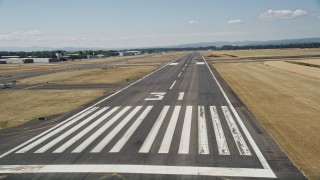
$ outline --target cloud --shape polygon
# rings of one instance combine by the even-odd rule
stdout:
[[[194,20],[192,20],[188,22],[190,23],[188,24],[195,25],[193,24],[197,24],[199,23]]]
[[[298,9],[296,10],[273,10],[271,9],[266,12],[265,12],[260,15],[259,16],[260,19],[265,20],[274,20],[289,19],[293,19],[305,16],[307,15],[307,12],[303,10]]]
[[[237,24],[242,23],[242,20],[240,19],[232,19],[234,20],[230,20],[226,23],[231,24]]]
[[[39,39],[42,33],[38,30],[34,29],[36,30],[26,31],[15,31],[10,33],[2,34],[0,32],[0,41],[30,41]]]

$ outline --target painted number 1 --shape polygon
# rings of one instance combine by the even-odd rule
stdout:
[[[144,99],[147,101],[152,100],[150,101],[155,100],[162,100],[164,96],[166,93],[164,92],[154,92],[150,94],[154,97]]]

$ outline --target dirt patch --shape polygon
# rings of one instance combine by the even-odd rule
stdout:
[[[74,109],[79,106],[92,100],[102,95],[104,91],[102,90],[6,90],[0,92],[0,97],[1,101],[0,106],[0,128],[6,128],[15,126],[20,125],[30,120],[41,117],[45,117],[65,113]]]
[[[309,178],[316,179],[320,177],[320,141],[318,141],[320,134],[320,123],[319,119],[320,115],[320,83],[318,79],[311,78],[299,74],[295,74],[284,70],[264,65],[261,63],[242,63],[230,64],[217,64],[213,65],[233,89],[239,97],[246,105],[254,115],[270,133],[281,147],[288,155],[298,167],[302,169]]]

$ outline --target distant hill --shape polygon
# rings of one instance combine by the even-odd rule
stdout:
[[[135,49],[141,49],[162,48],[189,48],[206,47],[213,46],[217,47],[221,47],[225,45],[239,46],[260,45],[279,45],[283,44],[284,45],[288,44],[313,43],[320,43],[320,37],[316,38],[312,38],[290,39],[277,40],[261,41],[233,41],[235,42],[227,41],[206,42],[198,43],[192,43],[176,45],[168,46],[154,46],[139,48],[132,48]],[[56,48],[48,47],[33,46],[29,47],[0,47],[0,51],[24,51],[28,52],[35,51],[47,51],[64,50],[68,51],[89,50],[110,50],[110,48],[92,47],[91,48],[85,47],[66,47]],[[114,48],[111,50],[132,49],[130,48]]]
[[[188,48],[205,47],[212,46],[221,47],[225,45],[239,46],[254,45],[275,45],[288,44],[311,43],[318,43],[320,42],[320,38],[302,38],[300,39],[289,39],[279,40],[259,41],[234,41],[236,42],[225,41],[209,42],[197,43],[183,44],[179,45],[167,46],[161,47],[164,48]]]

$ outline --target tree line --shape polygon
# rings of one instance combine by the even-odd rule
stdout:
[[[221,47],[212,46],[200,47],[173,48],[147,48],[127,49],[133,51],[140,51],[143,53],[155,53],[159,52],[178,51],[189,51],[212,50],[238,50],[261,49],[273,49],[296,48],[320,48],[320,43],[294,43],[296,44],[290,43],[292,44],[269,45],[249,45],[241,46],[225,45]],[[93,50],[75,51],[71,51],[57,50],[55,51],[40,51],[26,52],[22,51],[16,52],[4,51],[0,51],[0,56],[18,56],[22,58],[32,57],[45,58],[56,58],[56,53],[61,53],[64,55],[71,55],[71,59],[80,59],[84,58],[88,55],[95,55],[102,54],[106,56],[106,57],[119,55],[119,51],[111,50]]]

